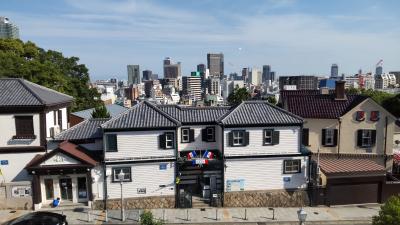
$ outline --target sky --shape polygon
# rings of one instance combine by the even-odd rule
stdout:
[[[332,62],[339,64],[339,74],[353,75],[361,68],[364,72],[374,71],[377,62],[382,58],[384,71],[400,70],[400,0],[339,0],[331,1],[309,0],[139,0],[43,0],[39,1],[27,0],[0,0],[0,16],[9,17],[12,22],[19,26],[21,39],[25,41],[33,41],[42,48],[60,51],[66,56],[77,56],[88,68],[92,80],[112,78],[127,79],[127,64],[139,64],[141,70],[149,69],[158,74],[162,74],[162,60],[166,57],[171,57],[175,62],[181,61],[183,75],[188,75],[196,69],[196,64],[205,63],[207,52],[224,53],[226,74],[233,72],[240,73],[242,67],[251,67],[262,68],[262,65],[270,65],[277,75],[329,75]]]

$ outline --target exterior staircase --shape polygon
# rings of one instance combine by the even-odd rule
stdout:
[[[192,208],[211,208],[211,206],[209,204],[209,200],[206,200],[198,196],[192,196]]]

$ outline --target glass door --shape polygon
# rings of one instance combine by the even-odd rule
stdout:
[[[54,192],[53,179],[44,179],[45,189],[46,196],[46,200],[53,200],[54,198]]]
[[[83,201],[87,200],[88,195],[87,192],[87,186],[86,177],[79,177],[77,178],[78,186],[78,199],[81,200],[85,200]]]
[[[63,178],[59,180],[60,185],[61,197],[62,200],[71,200],[71,202],[73,197],[72,194],[72,183],[71,178]]]

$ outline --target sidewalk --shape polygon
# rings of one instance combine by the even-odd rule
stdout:
[[[166,224],[197,224],[234,223],[254,223],[261,222],[281,224],[292,224],[289,222],[298,222],[297,212],[299,208],[271,208],[209,208],[205,209],[155,209],[151,210],[155,218],[162,220],[163,218]],[[372,216],[377,215],[379,211],[379,205],[363,205],[361,206],[348,206],[326,207],[305,207],[304,209],[308,215],[306,220],[316,225],[318,221],[343,222],[340,224],[367,224],[371,222]],[[87,209],[78,209],[72,210],[51,210],[54,212],[65,214],[70,225],[79,224],[101,224],[105,223],[105,212],[95,210],[91,211],[89,218]],[[0,223],[4,222],[29,212],[31,211],[17,211],[14,213],[3,209],[0,213]],[[139,220],[139,210],[126,210],[126,224],[136,224]],[[112,224],[121,223],[119,210],[110,210],[108,213],[108,223]],[[273,210],[275,214],[273,219]]]

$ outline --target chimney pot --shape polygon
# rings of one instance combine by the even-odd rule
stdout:
[[[336,81],[335,84],[335,100],[346,100],[347,98],[345,94],[345,81]]]

